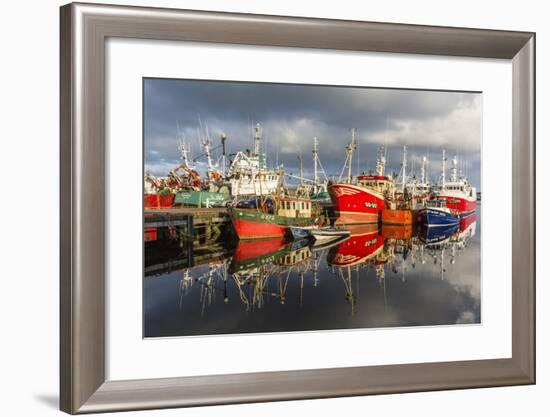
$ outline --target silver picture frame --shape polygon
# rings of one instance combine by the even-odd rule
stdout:
[[[98,412],[348,396],[528,384],[535,384],[535,33],[305,18],[73,3],[60,8],[60,370],[60,409],[71,414]],[[512,358],[409,364],[153,379],[112,381],[106,379],[105,313],[105,161],[105,42],[110,37],[328,49],[493,58],[511,61],[513,68],[513,142],[512,227]]]

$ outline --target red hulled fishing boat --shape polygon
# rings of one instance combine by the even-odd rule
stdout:
[[[351,163],[354,149],[356,148],[355,137],[355,129],[352,129],[352,139],[350,144],[346,148],[347,159],[345,164],[348,168],[348,176],[347,180],[330,184],[328,190],[334,209],[338,224],[347,224],[378,223],[380,214],[385,207],[385,197],[392,189],[394,185],[393,179],[384,175],[385,165],[385,151],[383,147],[380,148],[375,175],[360,175],[356,177],[352,177],[351,172]]]
[[[451,170],[451,176],[450,181],[447,181],[445,173],[446,169],[446,164],[447,158],[443,150],[442,165],[442,170],[440,180],[433,193],[435,198],[446,200],[446,206],[461,217],[470,215],[475,212],[477,204],[477,195],[475,187],[472,186],[466,178],[458,173],[458,162],[456,157],[452,159],[453,164]]]
[[[145,176],[143,202],[145,209],[157,209],[173,207],[176,195],[171,190],[169,186],[169,178],[157,178],[147,173]]]
[[[350,238],[342,242],[337,246],[331,248],[327,256],[327,261],[330,265],[340,267],[358,265],[372,258],[382,250],[384,245],[384,238],[379,232],[377,225],[371,224],[369,225],[358,225],[347,228],[351,233]]]

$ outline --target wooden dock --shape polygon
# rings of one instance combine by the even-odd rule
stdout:
[[[187,245],[179,250],[173,250],[176,248],[169,248],[167,251],[165,247],[151,247],[145,261],[145,276],[159,276],[169,272],[175,271],[202,265],[208,265],[212,262],[219,262],[231,255],[231,251],[226,247],[218,243],[205,245],[197,245],[189,241]]]
[[[183,208],[174,208],[145,210],[144,215],[144,228],[167,228],[171,227],[176,228],[180,240],[193,242],[198,245],[201,244],[207,244],[215,242],[226,234],[230,223],[229,214],[227,208],[197,208],[185,207]]]

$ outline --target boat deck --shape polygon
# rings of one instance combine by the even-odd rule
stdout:
[[[212,224],[220,224],[230,222],[227,208],[205,208],[181,207],[180,208],[148,209],[144,210],[144,227],[162,227],[188,225],[198,226]]]

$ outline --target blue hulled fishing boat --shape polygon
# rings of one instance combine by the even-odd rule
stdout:
[[[428,245],[429,244],[441,243],[448,240],[459,231],[459,224],[450,225],[439,227],[431,227],[421,226],[418,232],[418,236],[421,242]]]
[[[423,208],[417,211],[416,216],[416,221],[417,223],[427,227],[446,227],[458,225],[460,221],[460,216],[447,207],[446,206],[446,200],[431,199],[426,201],[426,207]]]

